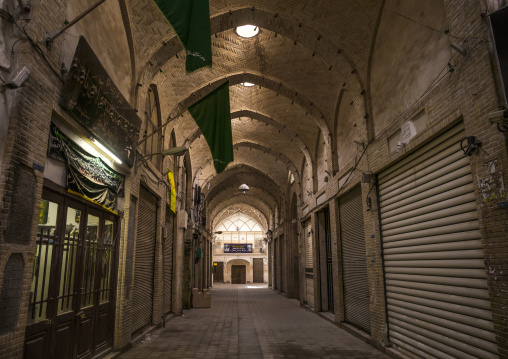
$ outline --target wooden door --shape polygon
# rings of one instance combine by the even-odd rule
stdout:
[[[254,258],[253,261],[253,283],[262,283],[264,282],[264,278],[263,274],[264,274],[263,258]]]
[[[244,265],[232,265],[232,284],[246,284],[246,266]]]
[[[54,320],[52,338],[52,352],[54,358],[67,358],[70,356],[74,357],[78,346],[75,342],[76,334],[76,319],[79,306],[79,291],[81,287],[79,281],[79,269],[80,259],[83,254],[82,244],[81,243],[84,236],[86,226],[82,225],[81,220],[84,215],[86,207],[80,204],[72,202],[67,200],[63,215],[64,219],[61,234],[60,248],[58,264],[56,274],[58,286],[56,296],[56,307],[54,313]]]
[[[29,306],[29,322],[26,332],[24,358],[90,358],[111,348],[114,315],[112,303],[114,294],[115,253],[114,230],[116,231],[116,220],[114,216],[49,191],[43,194],[35,260]]]
[[[214,282],[224,282],[224,263],[222,262],[214,262]]]

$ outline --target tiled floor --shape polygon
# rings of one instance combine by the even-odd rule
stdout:
[[[290,300],[270,290],[264,285],[252,284],[242,285],[216,284],[212,290],[212,308],[185,310],[184,315],[175,318],[166,323],[166,327],[152,332],[150,341],[145,338],[144,343],[137,342],[132,349],[119,357],[123,359],[174,358],[318,358],[390,358],[364,342],[296,304]]]

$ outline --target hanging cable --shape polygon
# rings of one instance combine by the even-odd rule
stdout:
[[[392,9],[384,5],[383,7],[388,10],[395,14],[400,16],[410,21],[428,29],[452,38],[463,40],[465,39],[450,34],[431,27],[427,25],[421,23],[411,18]]]
[[[49,68],[62,83],[64,83],[64,81],[61,77],[57,70],[55,70],[53,64],[51,64],[49,60],[43,51],[37,43],[28,33],[25,28],[28,23],[22,27],[17,23],[12,15],[4,9],[0,9],[0,17],[4,18],[16,26],[19,31],[28,39],[31,45],[48,66]]]

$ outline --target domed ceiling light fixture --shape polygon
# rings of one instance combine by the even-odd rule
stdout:
[[[240,83],[242,86],[247,87],[251,87],[255,85],[255,84],[248,82],[244,82]]]
[[[249,187],[245,184],[243,184],[239,186],[238,190],[244,194],[248,191],[249,191]]]
[[[238,26],[235,30],[236,34],[244,38],[250,38],[256,36],[259,32],[259,27],[255,25],[244,25],[242,26]]]

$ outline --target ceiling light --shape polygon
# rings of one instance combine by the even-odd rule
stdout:
[[[249,187],[245,184],[243,184],[239,186],[238,190],[244,194],[248,191],[249,191]]]
[[[116,162],[120,164],[122,164],[122,161],[109,150],[97,140],[95,138],[91,138],[92,143],[93,143],[98,147],[112,159]]]
[[[246,38],[250,38],[258,34],[259,32],[259,27],[254,25],[244,25],[236,28],[235,32],[240,36]]]
[[[244,82],[240,83],[242,86],[246,87],[250,87],[255,86],[255,84],[248,82]]]

